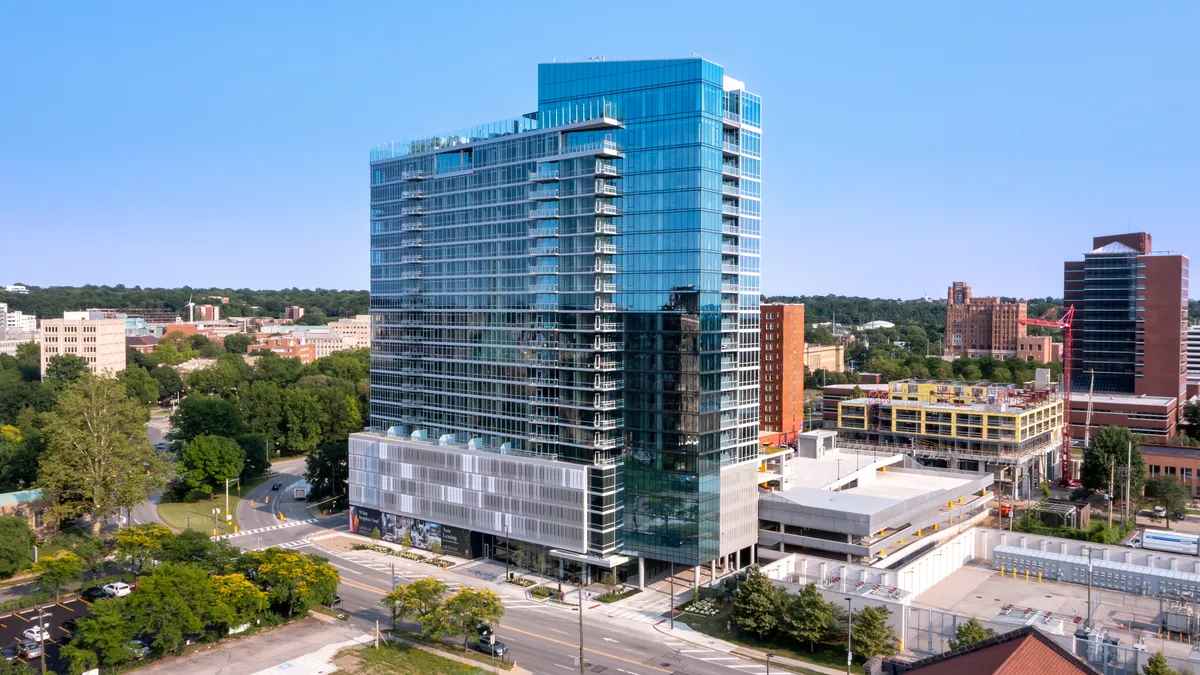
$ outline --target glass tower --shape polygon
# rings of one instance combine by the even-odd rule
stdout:
[[[755,462],[758,450],[758,346],[761,101],[709,60],[694,59],[540,64],[537,112],[506,121],[375,149],[371,158],[371,432],[351,444],[351,503],[581,553],[596,559],[630,556],[700,566],[728,552],[721,540],[722,468]],[[503,470],[531,481],[561,481],[564,492],[511,486],[490,475],[469,476],[473,465],[413,451],[392,462],[371,435],[530,462],[531,469],[505,465]],[[556,464],[583,470],[582,500],[571,495],[575,479],[547,472]]]

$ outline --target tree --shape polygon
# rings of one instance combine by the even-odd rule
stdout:
[[[54,593],[55,603],[59,602],[60,590],[66,585],[81,578],[84,568],[84,562],[80,557],[71,552],[67,552],[55,557],[42,558],[31,567],[30,571],[37,577],[36,582],[37,586],[45,591]]]
[[[212,576],[213,588],[220,602],[226,609],[225,627],[231,628],[247,624],[260,614],[268,605],[267,594],[259,589],[243,575],[234,574]]]
[[[378,542],[381,537],[381,533],[378,527],[374,527],[370,533],[370,537],[373,545],[378,543]]]
[[[810,326],[805,329],[805,342],[809,344],[822,345],[832,345],[836,343],[836,339],[829,327],[825,326]]]
[[[407,552],[412,546],[412,540],[410,530],[406,528],[403,533],[401,540],[402,551]]]
[[[0,516],[0,577],[9,577],[16,573],[32,560],[32,553],[33,547],[36,543],[36,537],[24,518],[16,516]]]
[[[779,626],[779,617],[783,592],[776,586],[762,572],[755,568],[738,588],[731,613],[731,621],[739,630],[755,634],[760,641],[774,632]]]
[[[1130,495],[1142,493],[1146,476],[1145,464],[1132,432],[1126,427],[1105,426],[1099,429],[1092,439],[1090,451],[1085,453],[1081,474],[1081,481],[1084,488],[1093,491],[1103,490],[1108,486],[1111,476],[1111,468],[1114,462],[1119,476],[1120,469],[1127,466],[1129,455],[1129,444],[1133,442],[1130,487]]]
[[[510,556],[511,563],[517,569],[518,577],[528,561],[528,556],[523,548],[516,548],[511,551]]]
[[[262,351],[256,365],[254,378],[273,382],[278,385],[284,386],[293,383],[299,379],[303,366],[297,358],[285,358],[268,351]]]
[[[243,433],[243,427],[236,407],[230,402],[224,399],[205,396],[191,395],[181,401],[177,411],[171,417],[173,429],[169,436],[173,442],[188,442],[197,437],[204,435],[234,438]]]
[[[1171,668],[1163,653],[1161,651],[1154,653],[1143,668],[1144,675],[1178,675],[1178,672]]]
[[[241,333],[226,336],[224,340],[224,347],[225,351],[231,354],[241,355],[246,353],[247,348],[255,342],[253,336]]]
[[[91,374],[87,362],[82,358],[73,354],[61,354],[53,357],[48,360],[43,378],[43,382],[54,390],[61,390],[83,378]]]
[[[1183,418],[1188,427],[1187,430],[1189,435],[1194,438],[1200,438],[1200,402],[1191,401],[1184,405]]]
[[[118,374],[118,379],[124,385],[127,395],[140,403],[149,405],[155,403],[158,399],[158,383],[145,369],[135,367],[127,368]]]
[[[610,570],[601,575],[601,583],[607,590],[609,594],[614,593],[621,584],[620,580],[615,572]]]
[[[957,626],[955,632],[955,638],[950,641],[950,648],[954,649],[976,643],[996,635],[995,631],[985,627],[974,618],[970,618],[967,622]]]
[[[429,550],[435,562],[439,562],[444,553],[444,548],[440,541],[441,540],[435,540],[429,545]]]
[[[852,620],[853,632],[853,650],[866,660],[878,655],[890,656],[896,654],[896,645],[897,639],[893,629],[888,623],[891,612],[885,607],[866,606],[857,611],[854,615]]]
[[[173,469],[168,459],[149,444],[146,426],[148,414],[146,409],[125,395],[124,387],[113,378],[86,377],[63,390],[56,409],[46,415],[47,448],[40,458],[38,483],[51,506],[51,514],[63,520],[85,515],[90,519],[92,536],[99,536],[102,520],[121,508],[130,508],[143,502],[165,484]]]
[[[136,593],[129,595],[126,604],[136,633],[153,636],[152,647],[161,653],[178,653],[184,645],[186,635],[200,632],[210,623],[217,622],[226,623],[227,612],[215,590],[212,580],[206,571],[192,566],[163,563],[141,580]]]
[[[348,441],[334,444],[322,444],[306,458],[306,479],[312,488],[312,496],[318,500],[346,492],[344,481],[348,479]]]
[[[783,629],[796,641],[809,643],[811,653],[815,648],[815,643],[826,639],[838,628],[837,613],[832,603],[826,601],[813,583],[804,586],[798,594],[789,598],[783,617]]]
[[[29,342],[17,345],[16,356],[17,366],[22,378],[26,381],[38,381],[41,377],[41,357],[40,344],[36,342]]]
[[[327,419],[316,396],[311,392],[296,388],[289,388],[283,391],[283,433],[285,448],[294,453],[303,453],[315,449],[320,442]]]
[[[132,659],[133,655],[128,646],[135,634],[135,628],[126,618],[126,598],[116,598],[93,604],[86,616],[79,619],[77,629],[71,643],[62,648],[62,655],[69,660],[75,672],[81,672],[80,665],[90,668],[96,666],[114,667]]]
[[[1043,479],[1040,484],[1040,491],[1043,501],[1050,499],[1052,495],[1050,485],[1048,480]]]
[[[244,434],[235,439],[243,451],[244,463],[241,478],[246,480],[266,475],[270,471],[269,446],[269,439],[263,434]]]
[[[1144,492],[1146,497],[1152,499],[1154,503],[1164,508],[1166,512],[1165,520],[1167,529],[1170,529],[1170,520],[1182,518],[1186,513],[1186,506],[1190,498],[1190,490],[1178,482],[1176,477],[1171,475],[1158,475],[1146,481]]]
[[[243,556],[242,563],[248,570],[256,569],[256,582],[267,594],[272,605],[283,610],[289,618],[296,612],[305,612],[313,605],[331,605],[340,579],[338,572],[325,559],[289,550],[270,548],[262,551],[250,551]]]
[[[274,441],[280,438],[284,412],[283,403],[283,391],[278,384],[268,381],[253,381],[239,387],[236,402],[247,433],[264,435]]]
[[[114,538],[117,558],[130,564],[135,575],[139,575],[147,564],[154,560],[162,549],[166,540],[173,536],[171,530],[164,525],[153,523],[147,523],[117,530],[114,534]]]
[[[187,376],[187,388],[189,392],[228,398],[232,397],[238,388],[245,383],[245,379],[239,369],[235,365],[219,362],[215,366],[194,371]],[[222,353],[222,357],[228,356]],[[240,360],[236,355],[234,358]],[[240,364],[245,367],[244,362]]]
[[[103,567],[106,559],[111,555],[114,549],[114,542],[110,539],[99,538],[84,534],[82,539],[75,546],[73,552],[82,559],[88,573],[95,577]]]
[[[195,530],[185,530],[182,532],[164,537],[160,540],[155,557],[161,562],[167,562],[205,567],[216,552],[216,548],[225,542],[213,542],[205,531]]]
[[[446,584],[432,577],[417,580],[406,586],[397,586],[380,600],[380,604],[388,608],[392,616],[393,630],[398,622],[413,619],[423,623],[425,617],[441,608],[443,598],[447,590]]]
[[[547,557],[544,552],[539,552],[534,556],[533,564],[535,571],[542,577],[546,578],[549,564]]]
[[[182,393],[184,389],[183,380],[176,370],[167,366],[158,366],[150,371],[150,373],[157,383],[159,400],[164,400],[173,397]]]
[[[442,608],[434,614],[445,613],[440,622],[445,628],[444,633],[454,635],[462,635],[464,640],[463,649],[467,649],[469,639],[475,632],[475,628],[481,623],[495,625],[504,615],[505,609],[498,594],[490,589],[463,588],[447,599]]]
[[[199,490],[210,495],[224,486],[227,480],[239,477],[244,465],[243,451],[236,441],[226,437],[207,435],[202,435],[194,438],[186,444],[180,454],[181,478],[187,487]]]

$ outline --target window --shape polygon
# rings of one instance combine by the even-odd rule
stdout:
[[[1181,468],[1181,476],[1182,480],[1187,481],[1192,481],[1192,468]]]

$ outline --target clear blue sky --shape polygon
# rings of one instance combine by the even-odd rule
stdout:
[[[1061,261],[1079,257],[1095,234],[1151,230],[1158,248],[1200,255],[1200,2],[1155,2],[679,3],[610,1],[606,3],[400,2],[304,3],[2,3],[0,12],[0,283],[366,288],[368,276],[368,151],[372,145],[524,113],[536,106],[536,63],[553,60],[661,58],[701,54],[719,63],[764,98],[764,293],[940,297],[953,279],[970,281],[978,294],[1061,295]]]

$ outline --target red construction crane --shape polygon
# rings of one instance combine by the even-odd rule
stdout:
[[[1071,446],[1071,405],[1070,405],[1072,365],[1072,328],[1075,306],[1069,306],[1060,320],[1053,318],[1059,309],[1055,306],[1036,319],[1019,319],[1019,324],[1058,328],[1062,329],[1064,338],[1062,388],[1064,399],[1064,407],[1063,446],[1061,454],[1061,474],[1060,485],[1069,487],[1072,481]]]

